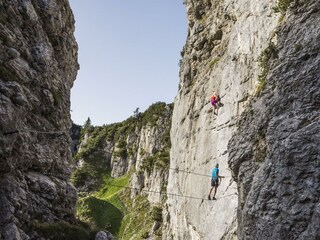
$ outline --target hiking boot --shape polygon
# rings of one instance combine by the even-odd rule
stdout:
[[[211,200],[211,198],[209,194],[208,196],[208,200]]]
[[[212,197],[212,200],[218,200],[214,197]]]

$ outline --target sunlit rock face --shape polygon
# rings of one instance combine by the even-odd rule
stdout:
[[[196,175],[184,172],[170,172],[169,176],[167,192],[192,197],[202,198],[205,200],[180,197],[168,197],[165,214],[165,239],[237,239],[237,218],[238,196],[237,184],[233,179],[228,163],[229,153],[228,142],[238,128],[239,118],[252,98],[256,95],[256,89],[259,81],[258,77],[261,72],[259,61],[262,52],[269,46],[270,42],[277,42],[276,31],[281,13],[274,10],[277,5],[277,1],[228,1],[199,1],[185,0],[188,17],[188,36],[182,52],[180,75],[179,91],[175,99],[171,133],[172,148],[171,153],[171,168],[177,168],[196,173],[204,174],[209,176]],[[219,186],[216,201],[208,200],[211,170],[216,163],[220,163],[220,174],[225,177]],[[215,92],[221,96],[221,102],[218,115],[214,114],[210,101],[210,96]],[[232,142],[236,146],[238,142]]]
[[[74,19],[67,0],[41,1],[16,1],[2,0],[0,4],[0,149],[0,234],[5,239],[37,239],[37,235],[32,230],[34,222],[68,221],[73,222],[75,217],[76,190],[69,182],[70,168],[69,164],[71,157],[69,131],[70,125],[70,91],[78,69],[77,56],[77,45],[73,36],[74,28]]]
[[[319,1],[199,1],[185,0],[189,23],[188,35],[185,46],[182,51],[179,91],[175,99],[171,133],[171,167],[209,175],[215,163],[220,163],[220,174],[225,176],[218,189],[217,201],[207,200],[210,184],[210,177],[180,172],[170,172],[167,192],[187,196],[203,198],[203,200],[179,197],[168,198],[165,213],[164,239],[319,239],[319,177],[320,171],[319,158],[320,154],[319,87],[320,83],[318,74],[319,70]],[[215,92],[221,95],[221,105],[216,116],[209,102],[211,95]]]

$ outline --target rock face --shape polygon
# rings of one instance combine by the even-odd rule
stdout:
[[[75,188],[69,183],[70,168],[69,163],[71,157],[69,133],[70,124],[70,89],[76,76],[78,68],[77,57],[77,45],[73,36],[74,26],[73,15],[66,0],[52,1],[36,0],[13,1],[5,0],[0,2],[0,147],[0,232],[4,239],[23,239],[36,238],[31,234],[33,221],[46,222],[65,220],[70,222],[74,220],[75,206],[77,196]]]
[[[284,20],[277,29],[277,42],[272,48],[272,52],[266,62],[268,69],[266,76],[266,85],[260,97],[252,99],[238,124],[238,130],[229,143],[229,161],[233,175],[238,185],[239,198],[238,209],[238,239],[320,239],[320,207],[319,203],[320,189],[320,83],[319,75],[320,67],[319,45],[320,37],[320,25],[315,23],[320,22],[320,1],[295,1],[289,8]]]
[[[186,170],[192,173],[170,171],[167,192],[179,195],[200,198],[168,197],[165,214],[165,227],[163,233],[166,239],[235,239],[237,222],[236,217],[238,203],[237,186],[233,180],[228,165],[229,152],[228,147],[228,142],[236,130],[239,116],[247,107],[249,99],[255,94],[260,72],[259,59],[264,50],[275,37],[275,30],[281,14],[274,11],[278,1],[266,1],[262,0],[252,1],[225,1],[185,0],[188,17],[189,26],[186,44],[182,52],[179,91],[175,99],[172,123],[171,136],[172,146],[170,167]],[[220,164],[220,174],[225,177],[218,188],[217,201],[208,201],[211,171],[216,162]],[[221,95],[221,102],[218,115],[214,115],[210,100],[210,96],[215,92]]]
[[[76,124],[72,123],[72,126],[70,130],[71,144],[71,151],[73,156],[77,153],[79,145],[80,138],[81,126]]]
[[[164,234],[166,239],[319,239],[319,174],[320,170],[319,161],[320,128],[319,111],[319,48],[319,1],[313,1],[227,1],[190,1],[185,1],[189,20],[189,29],[187,41],[182,53],[179,91],[174,104],[171,134],[172,145],[170,168],[186,169],[190,173],[170,172],[167,192],[188,196],[203,198],[203,200],[188,198],[167,198]],[[220,174],[226,176],[219,187],[216,201],[206,200],[210,186],[210,178],[196,173],[211,175],[210,171],[217,161],[220,165]],[[213,92],[220,93],[221,103],[217,117],[213,113],[212,108],[208,102]]]

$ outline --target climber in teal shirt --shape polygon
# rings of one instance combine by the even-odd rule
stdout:
[[[219,176],[219,164],[217,163],[215,168],[212,170],[211,187],[208,197],[209,200],[211,200],[211,195],[213,188],[215,189],[214,194],[212,198],[212,200],[213,200],[217,199],[215,197],[219,183],[219,178],[224,178],[224,176]]]

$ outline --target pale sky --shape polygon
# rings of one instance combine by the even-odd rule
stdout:
[[[71,115],[74,122],[81,125],[90,117],[93,125],[102,125],[122,121],[132,115],[134,110],[138,107],[143,111],[154,102],[161,101],[172,103],[177,92],[179,80],[179,69],[178,65],[180,54],[186,39],[187,29],[187,22],[185,6],[180,0],[69,0],[76,20],[76,29],[75,36],[79,46],[79,56],[80,70],[71,92]]]

